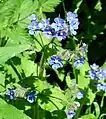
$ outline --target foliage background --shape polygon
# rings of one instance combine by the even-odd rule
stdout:
[[[76,38],[76,44],[79,44],[81,42],[85,42],[88,46],[88,54],[87,52],[88,63],[85,67],[89,69],[88,65],[94,63],[98,64],[100,66],[105,65],[106,55],[106,38],[105,40],[106,34],[106,22],[105,18],[106,14],[106,0],[66,0],[62,1],[58,0],[0,0],[0,119],[17,119],[15,118],[28,119],[32,118],[35,119],[65,119],[66,117],[64,110],[64,106],[66,105],[66,97],[68,93],[64,94],[64,90],[59,90],[57,85],[54,87],[46,82],[48,81],[38,79],[38,74],[37,69],[41,67],[39,67],[39,61],[42,50],[41,46],[35,41],[41,39],[38,37],[36,38],[29,36],[27,27],[30,22],[28,18],[32,13],[38,14],[41,18],[45,17],[49,18],[50,16],[52,22],[55,17],[60,16],[61,18],[65,18],[65,12],[70,10],[77,13],[79,18],[80,24]],[[89,89],[87,93],[89,101],[85,101],[85,103],[80,114],[83,118],[93,119],[97,119],[99,114],[103,114],[106,110],[104,102],[100,110],[99,107],[101,101],[105,101],[105,96],[103,100],[102,99],[101,95],[97,95]],[[38,99],[33,105],[28,103],[23,97],[25,97],[19,93],[24,93],[22,86],[26,89],[26,87],[31,87],[28,89],[35,89],[39,92],[38,95]],[[12,101],[7,99],[4,95],[5,91],[11,87],[21,89],[17,91],[17,100]],[[72,40],[67,39],[58,44],[63,46],[61,48],[74,50],[74,46]],[[89,82],[82,83],[82,80],[79,85],[81,89],[87,88]],[[60,80],[64,80],[64,74],[56,72]],[[51,71],[53,74],[51,78],[53,81],[53,85],[56,80],[57,76],[55,76],[55,72]],[[49,43],[47,39],[44,39],[44,45],[47,45]],[[71,77],[67,76],[68,84]],[[50,53],[46,54],[48,58],[48,55],[54,51],[50,51]],[[45,76],[47,70],[45,70],[43,76]],[[89,107],[92,108],[90,113],[89,111]],[[85,113],[90,115],[86,116],[84,118]],[[84,78],[83,74],[80,79]],[[93,104],[93,100],[94,101],[98,102]],[[98,109],[96,110],[93,113],[93,109]],[[83,72],[86,70],[82,68]],[[63,86],[64,82],[63,84],[59,86]],[[70,95],[72,94],[70,90]],[[20,99],[20,95],[22,96]],[[59,95],[59,99],[57,99]],[[35,64],[34,62],[35,59]],[[86,109],[86,113],[85,112]]]

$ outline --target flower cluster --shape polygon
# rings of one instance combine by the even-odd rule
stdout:
[[[81,57],[81,58],[76,59],[74,62],[74,67],[78,68],[79,67],[83,64],[84,64],[84,58]]]
[[[95,79],[104,80],[106,79],[106,68],[100,69],[98,65],[94,64],[92,65],[91,66],[91,70],[89,72],[89,76],[91,79]]]
[[[99,91],[103,90],[102,91],[106,92],[106,85],[101,83],[98,83],[96,86],[97,90]]]
[[[52,67],[53,69],[57,70],[59,68],[63,67],[62,59],[56,56],[51,56],[51,58],[48,62]]]
[[[70,12],[69,13],[68,11],[66,20],[62,19],[63,18],[57,17],[55,18],[53,23],[50,23],[50,18],[46,19],[43,19],[40,21],[37,15],[33,14],[29,17],[31,21],[31,24],[28,26],[29,32],[30,35],[39,34],[37,33],[42,32],[46,37],[51,38],[55,37],[60,40],[62,40],[66,39],[67,35],[76,35],[77,32],[76,31],[78,28],[79,23],[78,19],[78,15],[74,13]]]
[[[36,95],[35,91],[30,91],[32,92],[29,92],[27,96],[26,97],[26,98],[29,103],[33,103],[37,97],[37,93]],[[16,91],[12,89],[7,89],[6,94],[9,98],[10,100],[11,98],[11,100],[16,98]]]
[[[76,109],[77,111],[80,106],[80,103],[75,101],[75,103],[74,101],[71,107],[66,113],[67,118],[69,118],[69,119],[74,117],[76,113]]]
[[[74,30],[77,30],[79,25],[78,16],[77,14],[70,12],[68,12],[67,15],[67,20],[69,23],[69,28],[71,35],[76,35],[78,33]]]

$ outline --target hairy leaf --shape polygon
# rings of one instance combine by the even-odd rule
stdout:
[[[4,100],[0,99],[0,119],[17,119],[15,118],[20,119],[32,119],[20,111],[16,108],[6,103]]]
[[[0,64],[1,64],[5,62],[12,57],[13,57],[22,52],[30,48],[30,46],[28,45],[16,45],[18,46],[4,47],[0,47]]]

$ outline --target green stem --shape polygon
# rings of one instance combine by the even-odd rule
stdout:
[[[43,40],[41,34],[39,34],[41,41],[43,47],[44,45]]]
[[[78,110],[74,118],[74,119],[78,119],[79,116],[82,108],[83,106],[83,105],[82,103]]]
[[[35,103],[33,106],[33,119],[35,119]]]
[[[76,71],[74,65],[74,59],[72,57],[72,63],[73,71],[76,82],[77,85],[78,83],[78,78],[76,74]]]
[[[38,101],[36,101],[36,118],[33,119],[39,119],[39,108]]]
[[[45,55],[44,51],[43,51],[40,62],[40,66],[39,73],[39,78],[42,79],[44,67],[44,53]]]
[[[37,42],[38,42],[41,47],[42,48],[43,48],[42,44],[39,42],[40,41],[36,39],[38,38],[35,38]]]
[[[103,94],[100,106],[102,109],[104,101],[104,96]]]
[[[102,114],[99,119],[105,119],[103,118],[102,117],[106,116],[106,114]]]
[[[12,60],[10,58],[9,62],[11,66],[17,75],[19,79],[23,79],[22,78],[20,74],[14,64]]]
[[[48,47],[52,42],[53,44],[54,38],[53,38],[49,44],[45,46],[44,46],[41,58],[40,63],[39,76],[40,79],[42,79],[43,75],[44,68],[44,64],[45,58],[44,60],[45,52],[48,48]]]
[[[67,12],[65,7],[64,0],[63,0],[63,4],[62,2],[64,13],[65,11],[65,19],[66,17]]]

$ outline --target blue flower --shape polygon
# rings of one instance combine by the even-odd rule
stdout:
[[[56,34],[56,38],[61,41],[62,40],[66,39],[67,33],[64,31],[58,31]]]
[[[33,103],[37,97],[36,93],[34,92],[36,91],[31,91],[27,96],[27,100],[29,103]]]
[[[96,86],[97,90],[101,91],[99,90],[101,90],[105,92],[106,92],[106,85],[101,83],[98,83]]]
[[[55,23],[52,23],[51,26],[54,30],[55,28],[55,31],[64,30],[65,20],[62,19],[58,17],[54,19]]]
[[[31,35],[32,35],[36,34],[39,29],[38,24],[38,22],[34,21],[33,20],[29,26],[28,27],[30,36]]]
[[[75,116],[76,113],[74,111],[70,111],[66,113],[68,119],[69,119]]]
[[[106,73],[105,75],[104,70],[101,70],[97,72],[96,75],[99,80],[105,80],[106,76]]]
[[[56,34],[54,29],[50,27],[48,27],[44,29],[43,33],[47,38],[51,38],[55,37],[55,33]]]
[[[83,43],[81,48],[82,52],[87,52],[87,45],[84,43]]]
[[[78,15],[74,13],[72,13],[71,11],[67,13],[67,17],[66,18],[69,23],[71,23],[71,21],[76,20],[74,21],[78,21]]]
[[[81,90],[80,92],[78,92],[76,97],[78,98],[76,99],[80,99],[83,98],[84,94]]]
[[[38,23],[39,29],[43,30],[47,27],[50,26],[50,18],[46,19],[43,19],[39,24]]]
[[[62,60],[62,59],[56,56],[52,56],[50,60],[48,62],[51,66],[52,64],[52,68],[56,70],[61,67],[63,67]]]
[[[95,62],[92,66],[91,64],[90,66],[93,71],[98,71],[99,69],[99,65],[96,65]]]
[[[103,85],[102,89],[105,93],[106,91],[106,85]]]
[[[71,22],[69,25],[69,31],[71,35],[76,35],[77,33],[78,32],[74,31],[78,29],[79,22]]]
[[[80,67],[83,63],[84,65],[84,58],[79,58],[75,60],[74,65],[76,68]]]
[[[78,15],[74,13],[70,12],[68,12],[67,15],[67,20],[69,23],[69,31],[71,35],[76,35],[78,33],[74,30],[77,30],[79,25]]]
[[[92,79],[96,79],[97,77],[96,76],[96,72],[91,70],[90,72],[89,70],[89,77]]]
[[[11,89],[9,89],[6,91],[6,95],[8,95],[10,99],[14,99],[15,97],[15,90]]]
[[[103,68],[102,71],[105,77],[106,77],[106,68]]]
[[[97,90],[102,90],[103,88],[103,84],[99,83],[96,85]]]
[[[31,21],[33,21],[38,19],[38,16],[34,14],[32,14],[32,15],[28,17]]]

